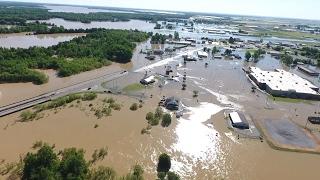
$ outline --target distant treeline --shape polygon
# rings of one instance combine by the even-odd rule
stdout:
[[[134,42],[141,42],[147,40],[149,36],[147,33],[137,31],[121,30],[113,30],[95,29],[95,31],[90,33],[86,36],[74,38],[73,40],[66,42],[62,42],[57,45],[46,48],[42,47],[31,47],[27,49],[19,48],[0,48],[0,82],[32,82],[35,84],[42,84],[47,82],[48,78],[42,73],[33,69],[53,69],[57,70],[59,76],[63,77],[98,68],[110,64],[110,61],[125,63],[130,61],[133,55],[133,51],[136,46]]]
[[[50,12],[46,9],[35,7],[29,7],[15,6],[9,5],[3,2],[0,6],[0,24],[5,25],[25,25],[28,20],[47,20],[51,18],[61,18],[66,20],[75,21],[79,21],[85,23],[89,23],[92,21],[128,21],[131,19],[136,19],[150,21],[154,22],[161,21],[166,21],[172,19],[186,19],[190,17],[190,15],[180,14],[170,14],[150,13],[146,12],[126,13],[105,12],[87,13],[89,14],[81,13],[76,13],[54,12]]]

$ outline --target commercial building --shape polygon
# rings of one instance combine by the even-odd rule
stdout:
[[[249,125],[245,117],[242,113],[236,112],[232,112],[229,114],[229,118],[233,127],[240,129],[249,129]]]
[[[249,78],[261,89],[274,96],[286,97],[293,98],[297,98],[313,100],[320,100],[320,95],[317,91],[320,89],[307,80],[304,79],[295,74],[279,69],[275,69],[275,71],[264,71],[259,68],[255,67],[250,67],[248,73]]]

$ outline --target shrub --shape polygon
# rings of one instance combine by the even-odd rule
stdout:
[[[194,98],[198,97],[198,93],[200,93],[196,90],[193,91],[193,96]]]
[[[88,93],[86,93],[82,96],[82,100],[85,101],[89,101],[93,100],[97,98],[97,94],[92,92]]]
[[[113,98],[110,98],[106,99],[107,100],[104,102],[109,103],[111,104],[116,102],[115,101]]]
[[[109,108],[111,108],[118,111],[121,110],[121,105],[116,103],[111,103],[110,105],[109,103]]]
[[[148,123],[152,126],[157,126],[159,123],[160,119],[155,117],[148,121]]]
[[[155,111],[154,117],[155,116],[157,118],[161,119],[163,115],[163,111],[161,107],[157,107]]]
[[[146,115],[146,120],[150,121],[150,120],[154,118],[154,113],[150,112],[149,111]]]
[[[34,120],[37,116],[37,113],[36,112],[32,112],[29,110],[25,110],[27,111],[23,111],[20,115],[21,121],[24,122],[30,121]]]
[[[103,117],[103,114],[101,110],[96,110],[94,115],[99,119]]]
[[[170,180],[180,180],[179,174],[178,176],[176,173],[170,171],[170,172],[167,173],[167,179]]]
[[[135,111],[138,109],[138,104],[137,103],[133,103],[130,107],[130,110]]]
[[[171,123],[171,115],[167,113],[168,114],[165,114],[163,115],[161,125],[164,127],[168,127]]]
[[[106,116],[111,116],[112,110],[110,107],[105,107],[102,109],[102,113]]]

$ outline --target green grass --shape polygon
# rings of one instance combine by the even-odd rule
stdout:
[[[301,103],[312,104],[313,101],[309,100],[299,99],[290,98],[280,97],[276,97],[269,95],[268,98],[274,101],[280,102],[293,103]]]
[[[144,89],[145,87],[145,86],[139,83],[133,83],[135,84],[131,84],[123,88],[123,91],[129,92],[132,91],[139,91]]]
[[[254,35],[261,36],[269,35],[267,36],[273,36],[281,38],[297,39],[314,38],[319,39],[320,37],[320,35],[307,33],[301,32],[282,31],[281,30],[277,31],[272,30],[268,30],[264,31],[258,31],[253,33]]]

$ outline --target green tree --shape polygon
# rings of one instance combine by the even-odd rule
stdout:
[[[245,56],[246,60],[249,61],[252,55],[251,55],[250,51],[246,51]]]
[[[84,151],[82,150],[78,150],[75,148],[71,148],[69,149],[65,149],[62,154],[62,158],[60,164],[59,170],[60,174],[63,179],[81,180],[85,179],[88,172],[88,165],[85,159],[84,158]]]
[[[179,39],[179,34],[176,30],[174,33],[174,38],[175,40],[179,40],[180,38]]]
[[[215,46],[214,46],[212,50],[212,53],[213,55],[219,52],[220,52],[218,48]]]
[[[45,145],[40,148],[35,154],[31,153],[27,154],[23,161],[24,163],[22,179],[25,180],[40,180],[44,179],[49,180],[53,180],[57,178],[57,171],[59,167],[59,160],[56,154],[53,150],[53,147],[49,146],[45,144]]]
[[[288,66],[292,64],[293,62],[293,57],[287,54],[282,54],[280,58],[282,60],[280,61],[284,63],[284,64]]]
[[[171,123],[171,115],[167,113],[163,115],[161,124],[163,128],[164,127],[168,127]]]
[[[158,160],[157,171],[158,172],[165,172],[165,173],[169,172],[169,171],[171,167],[171,161],[170,156],[165,153],[164,153],[160,155]]]
[[[161,119],[163,115],[163,111],[161,107],[157,107],[155,111],[154,116],[156,118]]]

